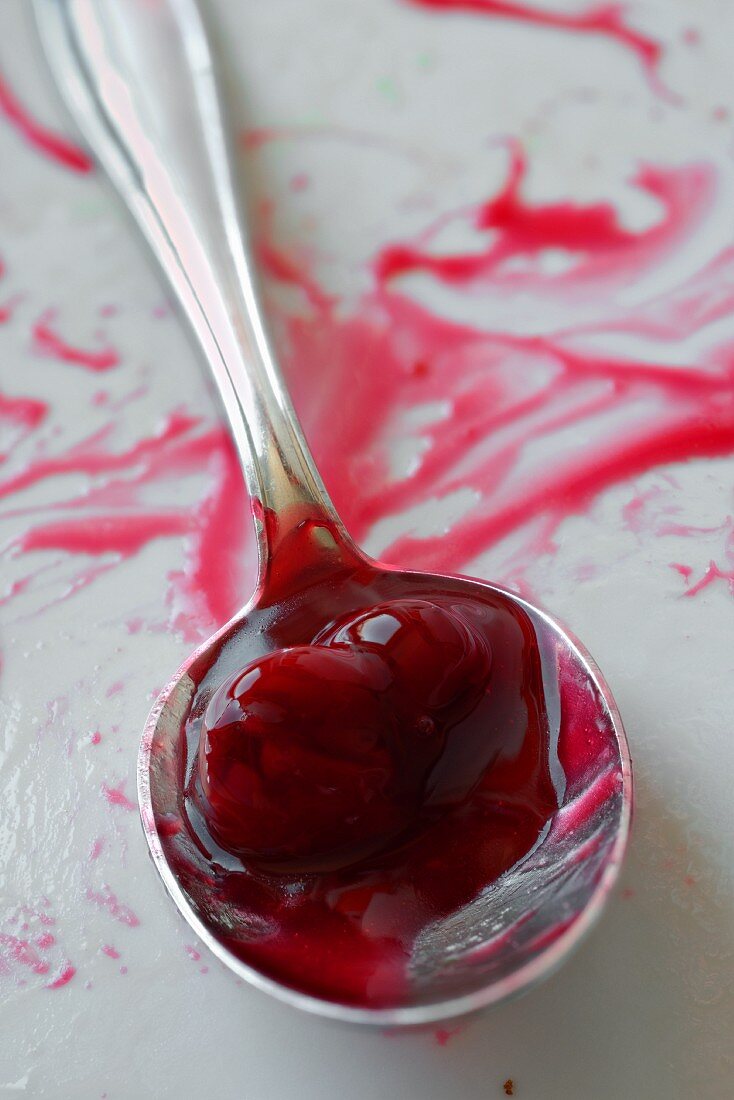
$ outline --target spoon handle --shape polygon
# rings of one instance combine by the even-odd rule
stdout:
[[[57,83],[79,126],[141,228],[172,285],[202,347],[224,403],[251,497],[262,505],[254,508],[260,541],[261,578],[268,561],[270,524],[263,523],[263,508],[276,514],[280,531],[306,512],[338,529],[345,547],[352,545],[333,508],[311,456],[272,351],[258,302],[254,264],[237,198],[233,169],[209,44],[195,0],[34,0],[38,24]]]

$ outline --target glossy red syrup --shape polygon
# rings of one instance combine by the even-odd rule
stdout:
[[[461,581],[376,572],[360,558],[320,567],[297,529],[274,555],[262,605],[248,615],[245,644],[234,626],[222,639],[220,652],[190,670],[198,687],[190,707],[180,765],[184,830],[162,837],[168,857],[192,897],[216,899],[218,911],[236,911],[235,933],[219,930],[232,951],[264,973],[304,992],[356,1005],[385,1006],[404,998],[415,939],[433,922],[456,911],[529,852],[559,805],[559,793],[551,774],[551,750],[535,629],[523,610],[490,590],[469,594]],[[222,681],[219,660],[234,661],[233,645],[264,645],[263,655]]]
[[[491,660],[488,642],[460,611],[428,601],[397,600],[335,624],[310,644],[282,649],[261,658],[220,688],[208,706],[199,753],[199,772],[204,808],[211,832],[224,847],[252,860],[296,862],[305,867],[350,863],[380,850],[458,805],[470,794],[501,748],[486,736]]]
[[[107,347],[96,350],[82,348],[68,342],[52,327],[53,315],[46,314],[34,324],[32,333],[35,347],[40,353],[67,363],[73,364],[94,372],[104,372],[118,365],[119,357],[115,349]]]

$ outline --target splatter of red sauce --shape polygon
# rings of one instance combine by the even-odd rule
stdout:
[[[88,859],[90,863],[98,859],[105,847],[105,842],[103,838],[95,838],[91,845]]]
[[[200,419],[174,412],[153,432],[122,451],[111,449],[114,422],[59,454],[24,457],[4,478],[0,477],[0,500],[11,501],[36,485],[62,482],[66,475],[79,474],[89,478],[90,488],[82,493],[73,490],[47,508],[18,508],[15,513],[27,517],[18,535],[4,548],[7,554],[24,557],[38,551],[57,552],[63,558],[81,558],[84,563],[61,598],[69,598],[161,538],[183,538],[186,549],[184,566],[160,581],[166,589],[173,624],[187,639],[198,640],[224,621],[239,607],[246,589],[248,565],[252,570],[254,545],[242,479],[230,438],[224,427],[204,427]],[[198,507],[170,505],[168,489],[172,480],[203,474],[209,482]],[[39,571],[32,569],[13,585],[2,601],[28,591]],[[157,507],[144,498],[153,487],[167,503]]]
[[[461,1033],[463,1029],[461,1025],[452,1028],[440,1027],[435,1029],[434,1034],[435,1044],[440,1047],[446,1047],[455,1036]]]
[[[76,973],[76,968],[70,964],[67,963],[56,977],[47,986],[48,989],[53,990],[59,989],[66,985],[72,980]]]
[[[522,195],[528,172],[527,157],[518,141],[507,141],[508,163],[507,179],[497,194],[470,213],[475,229],[491,238],[487,247],[467,254],[433,255],[426,247],[436,232],[446,224],[446,214],[421,234],[419,245],[392,245],[381,250],[375,262],[375,273],[380,284],[409,273],[426,272],[444,283],[470,287],[490,282],[495,286],[520,287],[529,280],[510,266],[509,261],[536,257],[549,249],[563,249],[576,260],[570,270],[541,280],[553,284],[556,293],[565,286],[577,286],[581,278],[598,282],[611,278],[617,281],[666,252],[695,211],[704,209],[711,196],[711,183],[706,167],[692,164],[684,169],[662,169],[647,165],[639,169],[631,182],[634,188],[659,202],[663,215],[648,228],[637,232],[623,227],[613,206],[605,202],[584,205],[563,201],[541,204],[529,204]],[[456,217],[467,218],[465,210]]]
[[[186,832],[164,842],[179,879],[201,901],[203,891],[230,915],[220,933],[231,952],[281,982],[308,993],[357,1005],[386,1006],[404,997],[411,950],[422,931],[466,903],[528,853],[559,806],[535,630],[524,611],[496,592],[474,589],[469,597],[459,581],[372,571],[358,556],[324,566],[320,551],[313,557],[309,522],[305,520],[275,545],[264,607],[250,610],[244,630],[268,651],[257,667],[220,687],[205,711],[195,695],[188,712],[183,742]],[[209,650],[188,673],[198,691],[219,680]],[[245,732],[240,724],[240,680],[253,695]],[[306,573],[309,603],[288,603]],[[190,843],[212,856],[205,867],[189,861]],[[239,914],[245,927],[267,928],[267,934],[240,934]],[[279,720],[293,695],[295,720]],[[262,715],[261,738],[249,715]],[[335,593],[343,612],[335,616]]]
[[[70,139],[56,133],[43,125],[31,116],[15,95],[4,78],[0,77],[0,112],[28,144],[52,161],[72,171],[85,174],[91,172],[94,166],[93,162],[86,152]]]
[[[321,291],[313,271],[268,243],[259,251],[268,277],[302,294],[304,309],[276,314],[276,332],[294,397],[329,489],[354,538],[365,540],[380,520],[468,489],[473,497],[446,534],[401,534],[379,549],[387,563],[453,571],[512,536],[512,557],[497,557],[496,579],[522,586],[524,569],[542,553],[553,553],[553,534],[567,516],[585,511],[605,488],[662,465],[731,454],[734,449],[734,414],[730,360],[719,346],[686,365],[606,353],[603,341],[622,333],[662,343],[701,332],[734,310],[727,280],[734,254],[726,245],[673,291],[623,307],[616,302],[619,292],[675,257],[709,213],[715,192],[714,170],[702,164],[639,170],[630,185],[659,203],[658,217],[643,230],[626,229],[611,203],[529,202],[523,195],[529,164],[518,143],[509,143],[506,183],[473,213],[476,232],[490,237],[478,254],[442,256],[432,250],[433,225],[415,243],[384,247],[375,259],[376,286],[349,309]],[[27,509],[28,523],[5,552],[29,558],[41,550],[86,559],[66,598],[162,537],[183,540],[186,564],[166,581],[172,623],[190,639],[201,638],[241,605],[254,571],[253,544],[238,463],[225,429],[206,427],[199,418],[178,412],[124,451],[113,450],[114,423],[59,454],[25,457],[0,483],[0,497],[7,505],[26,488],[77,472],[91,479],[88,493],[70,493],[47,510]],[[429,278],[468,295],[487,295],[510,307],[517,296],[538,295],[553,306],[578,302],[582,320],[529,334],[491,325],[484,329],[443,319],[408,296],[403,284],[407,275]],[[441,408],[420,430],[421,459],[402,477],[391,474],[388,453],[403,417],[418,404]],[[147,491],[203,470],[210,481],[196,507],[155,507],[143,501]],[[15,394],[0,409],[26,442],[41,434],[47,413],[42,404]],[[544,252],[560,247],[574,257],[572,268],[550,273],[541,265]],[[30,571],[6,598],[21,594],[34,582]],[[543,447],[552,448],[553,462],[545,461]]]
[[[44,909],[47,905],[47,899],[43,899],[41,908],[31,905],[20,905],[14,909],[7,906],[0,922],[0,976],[15,978],[17,985],[24,986],[29,975],[44,979],[37,986],[48,990],[58,989],[69,983],[76,973],[76,969],[63,954],[58,935],[48,931],[57,924],[55,918]]]

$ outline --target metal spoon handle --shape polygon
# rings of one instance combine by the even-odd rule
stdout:
[[[233,169],[209,44],[195,0],[34,0],[37,20],[56,80],[77,122],[145,235],[171,283],[201,345],[220,391],[252,498],[284,520],[307,509],[343,530],[313,461],[273,355],[258,302],[254,264],[236,194]],[[266,524],[259,523],[262,574],[268,555]]]

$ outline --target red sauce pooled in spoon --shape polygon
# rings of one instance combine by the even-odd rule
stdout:
[[[176,853],[177,873],[196,904],[232,917],[219,921],[219,933],[230,950],[263,973],[311,995],[359,1006],[381,1007],[403,1002],[409,985],[409,964],[416,940],[428,926],[465,905],[530,851],[559,804],[551,773],[549,735],[535,629],[522,608],[489,589],[475,598],[457,581],[396,574],[375,582],[373,571],[349,567],[322,588],[320,580],[308,585],[308,599],[283,618],[280,600],[269,602],[263,622],[279,622],[272,649],[216,687],[216,665],[194,672],[203,703],[193,703],[187,723],[183,813],[191,842],[165,841]],[[327,621],[336,583],[357,610]],[[207,697],[205,685],[214,674],[214,691]],[[280,549],[279,568],[288,556]]]
[[[290,647],[265,655],[220,688],[209,703],[198,755],[203,809],[213,836],[229,851],[260,861],[296,863],[307,869],[352,864],[441,816],[467,798],[501,747],[486,734],[491,676],[491,653],[487,641],[460,612],[425,600],[395,600],[335,625],[317,637],[314,644]]]

